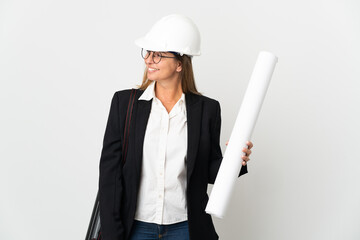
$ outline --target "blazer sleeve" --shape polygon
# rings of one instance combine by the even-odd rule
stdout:
[[[221,149],[220,144],[221,121],[221,110],[220,105],[218,101],[216,101],[216,115],[215,120],[211,133],[211,155],[209,170],[208,176],[209,176],[208,182],[211,184],[214,184],[215,180],[223,158]],[[242,175],[247,173],[247,165],[241,167],[238,177]],[[241,159],[238,160],[241,161]]]
[[[121,148],[122,144],[120,124],[121,120],[119,112],[119,101],[118,92],[116,92],[112,99],[108,119],[104,136],[99,168],[99,194],[100,198],[99,202],[100,208],[100,212],[101,232],[103,240],[109,240],[116,239],[118,240],[123,239],[124,229],[120,217],[120,203],[122,190],[121,177]]]

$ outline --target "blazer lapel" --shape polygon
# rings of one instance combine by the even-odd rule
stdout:
[[[201,124],[201,118],[202,106],[198,95],[190,93],[186,93],[185,96],[187,119],[188,140],[186,160],[187,166],[187,177],[188,183],[195,165],[195,161],[197,154],[200,134]],[[149,116],[151,110],[152,100],[148,101],[140,101],[136,100],[137,104],[135,124],[135,143],[136,149],[140,149],[137,151],[135,151],[135,162],[136,172],[140,175],[142,161],[142,157],[143,151],[142,152],[146,128]]]
[[[143,151],[143,145],[145,134],[147,124],[149,117],[150,112],[152,103],[152,100],[147,101],[141,100],[140,101],[136,99],[137,103],[136,117],[135,128],[135,144],[136,148],[135,153],[135,161],[136,173],[140,174],[139,175],[138,177],[140,177],[141,168]]]
[[[186,158],[187,160],[187,180],[188,184],[195,165],[196,156],[197,154],[200,134],[201,124],[201,118],[202,106],[198,95],[190,93],[186,93],[185,97],[187,116],[188,139],[187,154]]]

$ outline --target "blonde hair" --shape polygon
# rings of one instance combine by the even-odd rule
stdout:
[[[181,82],[182,89],[183,93],[191,93],[199,95],[203,95],[199,92],[198,93],[196,86],[193,72],[192,63],[191,57],[190,57],[186,55],[181,56],[176,54],[176,59],[181,62],[182,66],[182,70],[179,75]],[[144,90],[151,84],[152,80],[149,80],[147,76],[147,70],[145,69],[142,83],[139,87],[139,84],[138,86],[140,90]]]

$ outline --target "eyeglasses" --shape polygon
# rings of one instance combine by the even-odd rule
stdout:
[[[153,62],[157,64],[158,63],[161,61],[161,58],[177,58],[176,56],[172,57],[170,56],[166,56],[162,55],[162,52],[157,52],[146,50],[142,48],[141,53],[141,55],[143,59],[147,59],[151,54],[152,52],[152,58]],[[178,53],[174,52],[168,52],[173,54],[175,55],[178,55]]]

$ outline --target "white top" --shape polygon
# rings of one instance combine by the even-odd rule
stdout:
[[[155,82],[152,82],[140,97],[139,100],[149,100],[153,99],[144,139],[143,150],[142,168],[139,192],[135,217],[136,220],[160,224],[171,224],[187,220],[186,187],[186,163],[185,163],[187,151],[187,123],[185,97],[184,93],[169,113],[158,98],[155,95]]]

